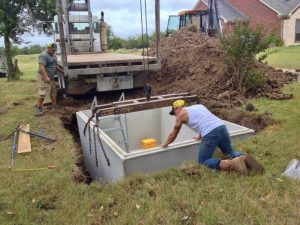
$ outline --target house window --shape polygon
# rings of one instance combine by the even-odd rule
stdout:
[[[296,20],[296,25],[295,40],[296,42],[300,42],[300,20]]]

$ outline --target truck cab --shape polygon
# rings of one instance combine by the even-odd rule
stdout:
[[[84,53],[91,52],[91,42],[93,46],[94,52],[101,52],[100,45],[100,31],[98,17],[96,16],[92,16],[93,42],[90,41],[90,28],[89,19],[88,15],[74,14],[69,15],[69,21],[68,26],[64,26],[65,39],[69,41],[69,52],[76,53]],[[55,30],[54,39],[58,46],[60,41],[60,35],[58,25],[58,16],[54,16],[54,26]],[[59,46],[57,53],[60,54],[61,52]]]

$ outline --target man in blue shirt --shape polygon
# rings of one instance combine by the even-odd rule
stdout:
[[[38,58],[39,62],[38,77],[38,97],[36,107],[35,115],[38,116],[42,116],[44,113],[42,109],[44,99],[46,95],[50,94],[50,96],[52,104],[52,108],[57,108],[57,99],[56,97],[57,93],[56,84],[54,80],[54,76],[55,76],[57,71],[63,73],[63,71],[57,64],[57,60],[55,54],[55,53],[57,49],[57,45],[54,43],[50,43],[48,46],[47,50],[44,51],[40,54]]]
[[[204,106],[200,104],[187,107],[185,107],[185,100],[178,100],[173,103],[171,114],[176,116],[176,122],[173,130],[169,135],[167,140],[160,146],[164,148],[166,147],[175,140],[183,124],[185,124],[192,129],[198,134],[194,139],[198,140],[202,139],[200,143],[200,149],[198,159],[198,163],[208,166],[209,168],[226,171],[235,171],[244,176],[248,174],[248,169],[258,173],[263,173],[264,169],[255,159],[253,156],[249,155],[245,156],[243,153],[236,151],[232,148],[230,137],[227,129],[223,121],[212,113]],[[224,155],[228,155],[232,158],[230,159],[213,158],[213,154],[218,146]]]

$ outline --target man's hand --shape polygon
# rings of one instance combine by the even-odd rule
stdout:
[[[168,144],[164,143],[159,146],[163,148],[169,147],[168,146]]]
[[[50,83],[51,83],[51,80],[49,76],[48,75],[44,77],[45,82]]]
[[[64,71],[62,67],[61,69],[61,67],[57,65],[56,70],[57,71],[62,74],[64,74]]]
[[[195,136],[194,135],[193,139],[197,140],[197,141],[201,139],[201,135],[199,134]]]

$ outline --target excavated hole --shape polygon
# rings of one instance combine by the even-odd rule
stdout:
[[[73,178],[75,182],[81,183],[83,182],[89,185],[93,180],[89,173],[84,164],[82,148],[81,147],[80,139],[78,129],[76,115],[75,113],[70,114],[72,115],[67,116],[65,115],[61,117],[61,119],[64,125],[64,128],[70,132],[71,133],[76,146],[77,159],[75,165],[80,169],[81,173],[76,173]]]
[[[84,95],[75,97],[75,96],[64,99],[59,100],[60,105],[64,106],[64,110],[61,112],[62,114],[60,118],[63,123],[65,129],[69,131],[72,135],[76,146],[77,154],[77,159],[76,164],[80,171],[80,173],[75,173],[74,178],[73,176],[74,181],[79,183],[83,182],[89,185],[93,180],[84,164],[83,156],[78,129],[76,114],[76,112],[83,110],[89,109],[94,98],[93,94]],[[115,92],[103,93],[97,95],[98,104],[106,104],[106,103],[118,101],[122,93],[121,91],[113,91]],[[125,92],[125,96],[126,100],[130,99],[139,98],[143,97],[143,90],[136,89],[134,90],[129,90]]]

